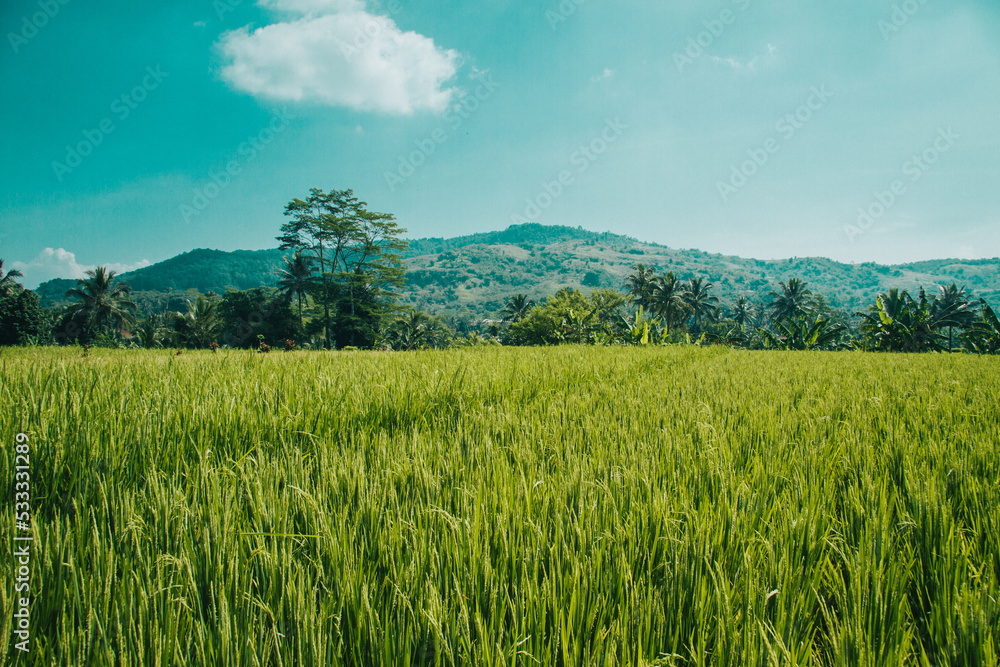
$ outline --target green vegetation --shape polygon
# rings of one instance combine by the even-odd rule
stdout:
[[[916,294],[921,286],[933,291],[940,285],[960,284],[993,304],[1000,303],[1000,260],[942,260],[893,266],[843,264],[822,258],[800,258],[764,261],[661,246],[609,233],[597,233],[577,228],[533,225],[514,225],[506,230],[447,239],[413,239],[402,254],[407,280],[399,295],[405,305],[444,317],[453,323],[500,319],[504,300],[518,292],[537,302],[563,288],[621,290],[638,260],[657,274],[671,272],[682,282],[698,276],[713,284],[721,304],[730,304],[742,296],[758,302],[781,282],[798,277],[829,299],[831,307],[851,314],[868,308],[880,294],[894,287]],[[122,276],[133,288],[133,299],[145,310],[181,310],[199,294],[276,286],[290,251],[273,250],[225,252],[199,249]],[[58,305],[74,281],[50,281],[37,289],[43,306]],[[198,294],[184,294],[193,288]]]
[[[0,432],[30,434],[34,520],[32,628],[37,645],[28,657],[15,658],[9,632],[0,641],[2,660],[16,664],[439,665],[996,665],[1000,639],[1000,359],[967,355],[754,352],[693,346],[608,348],[568,346],[395,354],[372,352],[185,352],[29,348],[0,350]],[[13,503],[5,503],[0,531],[1,561],[12,563]],[[0,587],[4,628],[11,625],[12,588]],[[0,478],[14,479],[12,446],[0,456]]]

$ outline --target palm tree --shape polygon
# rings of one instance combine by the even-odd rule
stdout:
[[[975,319],[973,307],[970,303],[964,286],[960,289],[953,283],[949,287],[939,286],[937,295],[932,304],[932,310],[936,320],[940,322],[942,326],[948,326],[948,351],[953,350],[953,328],[956,327],[964,329],[972,325]]]
[[[297,297],[299,326],[301,332],[303,325],[303,317],[302,312],[303,298],[308,292],[314,281],[312,275],[315,271],[310,258],[304,256],[301,250],[297,250],[291,259],[284,257],[286,268],[280,271],[281,278],[278,282],[279,291],[290,301],[293,297]]]
[[[13,269],[4,274],[3,269],[4,260],[0,259],[0,296],[4,296],[8,294],[19,286],[15,279],[23,277],[22,273],[15,269]]]
[[[534,306],[534,301],[529,300],[525,294],[515,294],[507,299],[501,313],[504,322],[515,323],[523,319]]]
[[[131,290],[129,284],[113,281],[118,273],[103,266],[96,269],[87,271],[85,278],[77,279],[77,287],[66,291],[66,297],[76,299],[77,303],[70,307],[69,313],[72,317],[81,319],[87,336],[102,332],[111,327],[120,329],[131,325],[134,321],[134,314],[137,308],[136,304],[130,300]]]
[[[396,321],[389,333],[389,341],[393,349],[407,351],[417,349],[424,346],[431,333],[431,320],[426,313],[419,311],[413,311],[407,316],[403,316]]]
[[[708,293],[714,285],[710,282],[706,282],[701,278],[690,278],[687,288],[683,296],[684,302],[694,318],[697,329],[700,330],[703,319],[714,320],[718,314],[718,297]]]
[[[653,268],[644,266],[641,262],[634,266],[634,272],[626,278],[626,284],[627,292],[632,295],[636,304],[649,310],[655,278],[655,272]]]
[[[680,282],[671,271],[664,275],[658,276],[653,283],[649,307],[651,311],[661,318],[668,330],[680,319],[688,307],[685,301],[685,284]]]
[[[785,320],[792,321],[807,317],[814,310],[814,296],[812,291],[807,288],[807,283],[797,278],[790,278],[786,283],[780,281],[781,293],[771,291],[768,306],[772,320],[777,323]]]
[[[893,288],[889,292],[878,296],[874,305],[870,307],[866,313],[857,313],[862,319],[861,329],[877,351],[912,352],[944,351],[942,336],[937,332],[948,320],[935,313],[926,296],[924,289],[920,288],[918,299],[913,299],[908,292]]]
[[[753,326],[754,322],[754,309],[747,296],[740,296],[735,301],[732,308],[732,319],[741,329],[745,329],[747,325]]]
[[[213,341],[221,326],[221,322],[217,312],[218,303],[209,300],[201,295],[195,303],[188,301],[188,309],[186,313],[175,313],[176,327],[179,333],[186,338],[188,343],[198,348],[205,348]]]
[[[149,314],[138,326],[137,334],[142,347],[149,349],[155,348],[160,344],[158,339],[159,331],[158,322],[155,316]]]

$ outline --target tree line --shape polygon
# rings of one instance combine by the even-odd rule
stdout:
[[[19,285],[20,272],[0,270],[0,345],[49,344],[152,348],[341,349],[345,348],[407,350],[473,345],[537,346],[567,343],[605,345],[718,344],[749,349],[821,350],[852,349],[897,352],[963,351],[995,355],[1000,348],[1000,323],[992,306],[955,285],[938,287],[933,294],[892,289],[880,295],[864,312],[848,313],[831,307],[828,301],[799,278],[789,279],[755,301],[742,295],[726,306],[713,293],[713,283],[699,276],[684,278],[637,263],[619,290],[597,289],[588,294],[568,287],[536,304],[521,293],[507,297],[498,319],[468,322],[446,319],[400,305],[398,296],[406,281],[401,256],[407,244],[393,215],[374,212],[350,190],[311,190],[306,199],[293,199],[283,210],[287,219],[277,236],[281,249],[289,252],[275,286],[196,296],[182,311],[139,315],[130,287],[104,266],[91,271],[65,294],[72,304],[60,309],[41,309],[37,295]]]

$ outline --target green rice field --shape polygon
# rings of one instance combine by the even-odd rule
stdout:
[[[697,347],[489,349],[407,353],[287,353],[130,351],[30,348],[0,351],[0,476],[5,482],[0,547],[3,662],[20,665],[837,665],[998,665],[1000,658],[1000,359],[961,355],[759,352]],[[15,649],[14,623],[15,435],[29,436],[32,521],[30,652]]]

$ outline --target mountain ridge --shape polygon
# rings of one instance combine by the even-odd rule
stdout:
[[[762,260],[689,249],[677,249],[609,232],[528,223],[499,230],[449,238],[435,237],[406,240],[411,244],[403,256],[409,282],[401,293],[401,302],[423,310],[457,317],[480,318],[497,314],[505,297],[521,291],[537,301],[563,287],[622,289],[625,278],[640,261],[661,271],[672,271],[681,278],[702,276],[713,282],[724,306],[741,294],[757,301],[790,277],[803,278],[834,305],[849,311],[867,307],[878,293],[892,287],[914,290],[920,285],[928,289],[954,282],[991,301],[1000,297],[1000,258],[981,260],[941,259],[890,265],[872,263],[846,264],[824,257],[796,257],[788,259]],[[180,297],[191,290],[201,293],[275,285],[286,253],[277,249],[224,251],[199,248],[121,275],[139,293]],[[44,283],[36,290],[45,305],[57,305],[75,281],[59,279]]]

